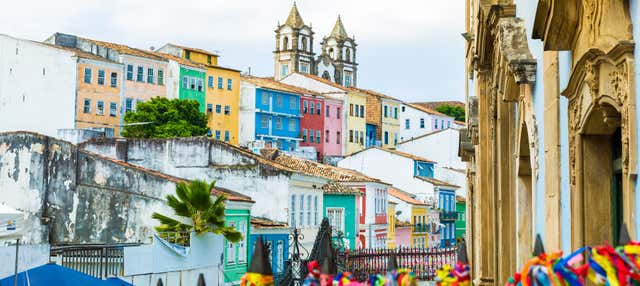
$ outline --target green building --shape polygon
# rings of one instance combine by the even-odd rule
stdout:
[[[456,208],[457,218],[455,222],[456,228],[455,232],[455,236],[457,240],[466,238],[465,237],[466,231],[466,203],[463,197],[456,197]]]
[[[361,193],[356,189],[351,188],[332,182],[324,185],[322,188],[324,192],[323,197],[323,216],[328,218],[330,223],[334,229],[333,238],[337,239],[340,233],[344,238],[342,242],[344,246],[348,246],[349,249],[355,249],[356,245],[356,240],[358,233],[358,221],[355,219],[358,217],[356,205],[356,198]]]
[[[200,111],[205,114],[206,103],[205,90],[205,86],[204,84],[206,72],[207,71],[187,66],[180,66],[180,78],[179,99],[185,99],[196,100],[199,104]]]
[[[233,191],[218,187],[216,187],[211,193],[216,196],[223,194],[227,197],[225,212],[225,222],[227,226],[234,226],[238,231],[242,233],[243,238],[240,242],[234,243],[230,242],[225,239],[224,244],[224,255],[223,259],[224,271],[224,283],[239,284],[241,278],[246,272],[248,268],[250,256],[248,242],[250,238],[250,211],[254,201],[249,197]]]

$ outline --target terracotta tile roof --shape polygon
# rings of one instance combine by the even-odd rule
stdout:
[[[388,193],[388,194],[398,199],[410,204],[415,205],[419,205],[424,206],[428,205],[426,203],[419,200],[415,199],[413,195],[410,194],[393,187],[387,189]]]
[[[250,220],[251,225],[255,228],[263,229],[270,228],[288,228],[288,227],[287,223],[282,222],[278,222],[262,217],[254,217],[252,216]]]
[[[165,45],[170,45],[175,47],[180,48],[184,50],[187,50],[200,53],[217,57],[219,57],[219,55],[213,52],[198,48],[196,48],[180,45],[175,44],[171,43],[169,43]]]
[[[464,197],[460,196],[456,196],[456,202],[466,202],[466,199]]]
[[[188,180],[163,173],[145,168],[125,162],[108,157],[88,151],[84,150],[80,150],[79,152],[83,153],[92,157],[94,157],[104,161],[107,161],[124,167],[129,169],[133,169],[140,172],[145,173],[152,176],[170,181],[175,183],[179,183],[184,182],[186,183],[190,181]]]
[[[418,161],[420,161],[432,163],[437,163],[434,161],[429,159],[404,152],[393,149],[386,148],[382,147],[373,146],[368,148],[349,154],[351,155],[345,156],[345,158],[346,158],[350,157],[362,152],[372,149],[376,149],[391,153],[400,156],[404,157]]]
[[[361,194],[359,190],[349,187],[343,185],[335,182],[330,182],[324,185],[323,185],[321,189],[327,194],[335,194],[354,195],[359,195]]]
[[[74,53],[77,57],[88,59],[101,61],[111,63],[120,64],[120,63],[110,60],[106,58],[83,51],[77,48],[74,48],[70,47],[51,44],[50,43],[38,42],[32,41],[35,43],[41,44],[47,46],[59,49],[68,51]]]
[[[454,123],[464,126],[466,126],[466,122],[462,121],[456,121],[458,120],[454,121]]]
[[[269,89],[282,91],[299,94],[309,94],[318,96],[322,96],[322,94],[299,87],[291,85],[276,81],[271,78],[265,77],[258,77],[242,75],[240,79],[249,82],[257,86]]]
[[[97,45],[112,49],[122,54],[131,55],[146,58],[162,61],[164,61],[164,59],[152,53],[152,52],[139,49],[130,47],[125,45],[108,42],[79,37],[79,38]]]
[[[423,106],[430,109],[435,110],[439,107],[443,105],[448,105],[460,107],[464,107],[466,105],[462,102],[458,101],[433,101],[431,102],[417,102],[411,103],[418,105]]]
[[[378,179],[367,176],[359,172],[353,170],[337,167],[303,159],[282,154],[282,153],[277,150],[271,149],[262,149],[261,151],[264,157],[287,167],[309,175],[326,178],[335,182],[372,182],[386,184]]]
[[[430,183],[434,185],[438,186],[449,187],[458,188],[461,186],[454,185],[434,178],[429,178],[421,176],[413,176],[416,178]]]
[[[306,73],[295,73],[301,75],[314,80],[324,83],[331,86],[339,89],[345,92],[347,92],[354,91],[349,88],[336,83],[318,76]]]
[[[246,202],[255,203],[255,201],[253,201],[251,197],[245,195],[225,188],[219,187],[215,187],[211,190],[211,194],[217,196],[221,195],[225,195],[227,199],[228,200],[233,201]]]
[[[435,110],[431,109],[421,105],[410,103],[406,103],[406,105],[419,110],[421,111],[429,114],[454,118],[450,116],[439,112]]]
[[[166,53],[151,51],[148,52],[166,60],[171,60],[183,65],[196,68],[205,69],[205,71],[207,67],[206,65],[190,61],[183,58],[179,57]]]
[[[381,98],[383,98],[393,100],[400,102],[404,102],[403,101],[398,99],[381,93],[371,90],[359,88],[351,87],[350,89],[363,93]]]
[[[442,169],[447,169],[452,171],[464,174],[466,174],[466,170],[464,169],[460,169],[449,167],[445,167]]]
[[[406,222],[398,220],[396,220],[395,226],[397,227],[395,228],[400,227],[410,227],[413,225],[409,222]]]
[[[402,141],[398,142],[397,145],[403,144],[404,143],[409,142],[423,138],[432,135],[437,134],[444,131],[450,129],[448,128],[446,129],[442,129],[430,132],[419,136],[415,137]]]

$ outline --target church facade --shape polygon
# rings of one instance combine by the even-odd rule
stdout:
[[[284,24],[279,24],[275,31],[274,72],[274,78],[279,81],[292,73],[303,73],[315,75],[346,87],[357,87],[357,63],[356,56],[357,46],[353,36],[348,35],[339,16],[330,34],[322,39],[320,43],[321,49],[319,54],[314,53],[314,33],[312,27],[304,23],[295,2]]]

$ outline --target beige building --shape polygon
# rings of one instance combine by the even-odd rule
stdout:
[[[636,188],[638,149],[637,141],[636,86],[639,72],[635,65],[635,37],[640,37],[637,22],[640,9],[627,1],[565,0],[518,1],[498,0],[466,0],[466,38],[467,121],[460,137],[460,155],[468,162],[467,219],[468,226],[467,237],[471,261],[473,282],[477,285],[501,285],[531,257],[535,235],[540,235],[548,251],[561,249],[567,252],[588,245],[617,242],[620,230],[625,224],[632,238],[638,237],[638,210],[635,205],[639,198]]]

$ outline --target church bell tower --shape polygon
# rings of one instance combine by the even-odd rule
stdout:
[[[290,11],[289,15],[284,24],[278,26],[275,30],[276,47],[274,53],[274,79],[279,80],[294,72],[307,73],[313,74],[315,69],[314,59],[315,55],[313,51],[313,32],[311,27],[305,24],[294,1],[293,6]]]

